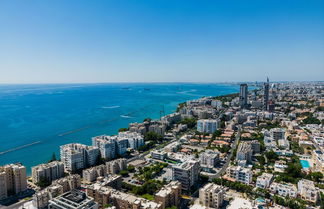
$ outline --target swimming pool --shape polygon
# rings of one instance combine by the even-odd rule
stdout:
[[[306,160],[300,160],[300,163],[304,169],[308,169],[310,166],[309,162]]]

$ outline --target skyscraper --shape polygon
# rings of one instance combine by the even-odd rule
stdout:
[[[267,81],[268,82],[264,83],[264,99],[263,106],[264,110],[268,110],[269,93],[269,79],[267,76]]]
[[[248,91],[248,85],[246,84],[241,84],[240,87],[240,93],[239,98],[240,106],[242,109],[247,107],[247,103]]]

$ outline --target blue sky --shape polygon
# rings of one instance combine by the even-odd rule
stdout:
[[[91,1],[75,0],[34,0],[8,1],[0,0],[0,83],[58,83],[91,82],[219,82],[242,81],[264,81],[267,75],[272,80],[324,80],[324,1],[306,0],[240,0],[215,0],[211,1],[173,0],[95,0]]]

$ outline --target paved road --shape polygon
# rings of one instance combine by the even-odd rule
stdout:
[[[218,178],[225,173],[226,170],[230,163],[231,159],[233,155],[233,153],[237,146],[241,135],[241,131],[239,126],[238,131],[238,132],[236,136],[235,140],[232,145],[230,152],[230,154],[227,159],[223,166],[220,170],[216,175],[216,178]]]
[[[235,138],[235,140],[232,144],[231,151],[230,149],[230,153],[227,158],[227,159],[224,164],[223,166],[215,176],[215,178],[218,178],[223,175],[226,171],[226,170],[228,167],[231,161],[231,159],[233,155],[233,153],[237,146],[241,135],[241,129],[239,126],[237,134]],[[192,195],[193,197],[197,197],[199,190],[198,188]]]

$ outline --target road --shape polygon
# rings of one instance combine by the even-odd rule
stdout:
[[[241,135],[241,129],[242,128],[238,127],[238,131],[236,135],[235,140],[232,144],[232,146],[230,152],[230,153],[227,158],[223,166],[215,176],[215,178],[218,178],[222,176],[226,171],[226,170],[228,167],[231,161],[231,159],[233,155],[233,153],[237,146]],[[199,190],[198,188],[192,195],[193,197],[197,197]]]
[[[230,163],[231,159],[233,155],[233,153],[237,146],[241,135],[241,130],[239,126],[237,134],[235,138],[235,140],[232,145],[230,152],[230,154],[227,159],[223,166],[220,170],[216,175],[216,178],[218,178],[222,175],[223,175]]]

